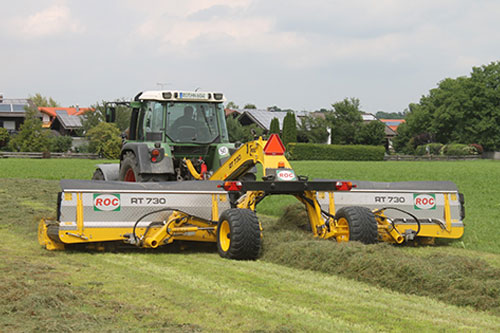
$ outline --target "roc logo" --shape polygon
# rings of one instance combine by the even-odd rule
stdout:
[[[435,194],[414,194],[414,209],[419,210],[434,210],[436,209],[436,205]]]
[[[295,173],[291,170],[277,170],[277,176],[278,180],[289,181],[297,180],[296,179]]]
[[[120,194],[94,194],[93,197],[93,201],[94,211],[120,211],[120,204],[121,206],[120,198]]]

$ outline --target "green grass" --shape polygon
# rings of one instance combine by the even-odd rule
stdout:
[[[94,171],[96,164],[109,163],[117,162],[119,161],[105,160],[73,159],[27,159],[5,158],[0,160],[0,178],[24,178],[47,179],[53,180],[68,179],[91,179]]]
[[[394,331],[495,331],[500,325],[500,316],[466,307],[458,307],[430,298],[392,291],[331,274],[287,267],[260,260],[252,262],[223,260],[211,249],[180,252],[166,250],[160,251],[82,252],[78,251],[50,252],[42,249],[36,242],[36,227],[39,217],[55,213],[54,203],[58,187],[57,181],[13,179],[0,179],[0,207],[2,214],[0,225],[0,252],[2,259],[0,263],[0,324],[3,331],[117,331],[214,332],[224,331],[261,332],[323,332],[342,331],[365,332]]]

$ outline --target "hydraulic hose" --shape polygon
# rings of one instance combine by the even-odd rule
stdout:
[[[132,237],[133,236],[134,237],[134,241],[138,243],[138,238],[136,234],[136,228],[140,221],[146,217],[156,213],[167,211],[177,211],[181,212],[185,214],[189,217],[194,217],[194,216],[187,213],[178,209],[167,207],[168,208],[164,208],[150,212],[141,216],[135,223],[133,227]],[[196,217],[198,219],[206,222],[212,224],[210,223],[215,223],[214,221],[208,220],[202,218]],[[153,222],[148,225],[148,226],[144,235],[147,233],[152,225],[159,222]]]
[[[385,208],[381,208],[374,211],[374,214],[382,212],[386,210],[392,209],[393,210],[399,211],[408,215],[416,222],[417,226],[417,228],[415,236],[417,236],[419,233],[421,229],[421,224],[417,217],[411,213],[407,211],[403,210],[399,208],[393,207],[383,207]],[[390,220],[392,226],[397,232],[397,229],[394,224],[392,220]]]

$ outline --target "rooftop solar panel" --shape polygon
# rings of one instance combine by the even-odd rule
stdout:
[[[67,129],[73,129],[80,128],[82,127],[81,118],[78,116],[68,115],[66,111],[64,110],[57,110],[56,112],[57,118],[60,122],[63,127]]]
[[[15,112],[24,112],[25,110],[25,105],[21,104],[12,104],[13,110]]]

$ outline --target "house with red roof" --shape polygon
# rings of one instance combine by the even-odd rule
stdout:
[[[67,108],[61,107],[37,107],[42,116],[43,128],[50,128],[53,122],[57,117],[58,113],[66,114],[69,116],[79,116],[92,108],[87,108],[71,107]]]
[[[397,127],[406,121],[403,119],[378,119],[382,122],[388,127],[396,133],[397,133]]]
[[[90,108],[82,108],[78,107],[70,107],[66,108],[62,107],[37,107],[42,117],[43,128],[49,128],[54,131],[58,132],[63,135],[68,135],[75,136],[77,130],[82,128],[82,120],[81,116],[86,112],[94,109]]]

